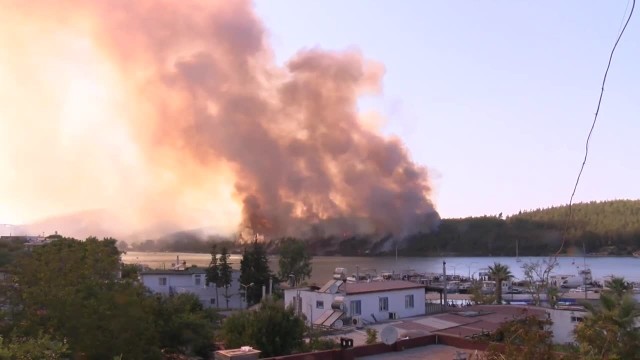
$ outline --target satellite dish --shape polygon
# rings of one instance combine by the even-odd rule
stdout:
[[[344,325],[342,320],[339,319],[334,322],[333,327],[336,329],[341,329],[343,326]]]
[[[380,333],[380,337],[383,343],[390,345],[394,344],[397,341],[398,337],[398,332],[396,328],[392,326],[388,326],[384,328],[383,328],[381,332]]]

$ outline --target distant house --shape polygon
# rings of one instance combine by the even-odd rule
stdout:
[[[225,287],[218,288],[218,296],[216,300],[216,288],[214,284],[206,285],[206,268],[179,266],[168,270],[145,270],[140,273],[140,280],[145,286],[155,293],[169,295],[183,293],[191,293],[197,295],[203,306],[223,309],[227,309],[227,301],[225,297]],[[229,300],[228,305],[228,309],[238,309],[246,307],[243,295],[239,290],[240,287],[239,282],[240,272],[233,269],[231,283],[228,289]]]
[[[333,279],[319,289],[285,289],[285,305],[294,307],[299,313],[303,313],[314,326],[330,328],[340,328],[344,326],[354,326],[358,327],[391,319],[401,319],[425,314],[425,286],[421,284],[402,280],[396,280],[348,283],[340,279]]]

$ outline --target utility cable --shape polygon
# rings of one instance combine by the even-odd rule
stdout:
[[[572,208],[573,200],[583,172],[586,163],[588,158],[590,140],[597,121],[603,97],[604,88],[615,51],[629,23],[634,11],[636,1],[633,0],[630,12],[624,25],[618,36],[616,41],[611,51],[606,69],[603,77],[600,95],[598,101],[594,118],[585,143],[585,155],[571,195],[568,207],[569,212],[562,236],[562,240],[561,245],[555,255],[556,257],[563,251],[569,226],[572,220],[573,213],[572,212]]]

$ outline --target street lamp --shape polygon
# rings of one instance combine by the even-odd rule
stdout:
[[[241,283],[240,285],[244,288],[245,291],[244,292],[245,308],[248,308],[247,295],[248,288],[254,285],[254,283],[251,283],[247,285]]]

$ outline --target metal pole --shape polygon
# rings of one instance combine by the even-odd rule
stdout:
[[[443,260],[443,275],[444,279],[443,286],[443,293],[444,305],[446,308],[447,304],[447,284],[446,265],[446,261]]]

